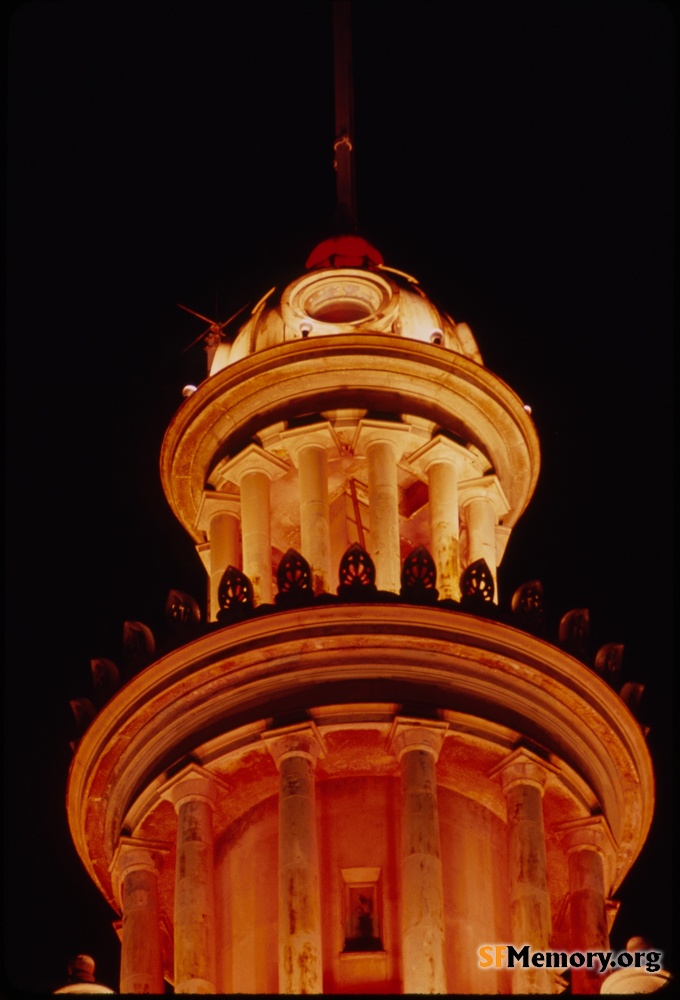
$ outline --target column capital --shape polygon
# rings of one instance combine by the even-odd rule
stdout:
[[[297,469],[299,465],[300,452],[307,447],[312,447],[341,454],[341,449],[329,421],[308,426],[295,428],[281,433],[280,438],[282,444],[286,447],[290,460]]]
[[[243,477],[250,473],[257,472],[264,472],[271,481],[281,477],[289,470],[289,465],[283,460],[269,453],[256,444],[250,444],[237,455],[218,464],[211,478],[216,487],[220,488],[231,482],[240,487]]]
[[[158,794],[160,798],[172,802],[177,812],[184,801],[204,801],[214,809],[217,795],[217,782],[214,776],[198,765],[192,763],[168,780],[159,790]]]
[[[115,895],[120,901],[120,891],[121,883],[126,875],[132,871],[145,870],[157,874],[162,864],[163,859],[170,849],[169,845],[162,842],[130,837],[121,837],[109,867],[112,876]]]
[[[556,827],[556,831],[561,838],[568,854],[581,850],[590,850],[601,854],[606,858],[613,857],[617,850],[617,844],[609,826],[604,816],[599,815],[595,816],[588,816],[564,822]]]
[[[469,477],[479,475],[481,471],[479,458],[466,447],[442,435],[438,435],[414,452],[406,456],[406,460],[417,472],[426,477],[432,465],[440,463],[454,466],[459,476],[467,473]]]
[[[315,767],[318,757],[325,757],[326,751],[321,735],[313,722],[287,726],[264,732],[260,734],[261,738],[265,743],[278,768],[284,759],[291,757],[304,757],[312,761]]]
[[[488,775],[491,778],[500,777],[503,791],[506,795],[516,784],[531,785],[538,788],[543,793],[546,781],[549,773],[558,773],[558,769],[525,748],[518,748],[491,769]]]
[[[213,516],[221,513],[225,513],[240,519],[241,505],[240,498],[237,494],[218,491],[205,491],[202,496],[195,524],[196,528],[209,534],[210,522]]]
[[[423,720],[397,716],[394,720],[388,739],[388,748],[400,760],[407,751],[414,750],[423,750],[429,753],[437,760],[448,729],[448,723],[435,720]]]
[[[397,424],[393,422],[367,419],[361,419],[358,423],[352,446],[355,453],[365,451],[371,444],[387,442],[394,446],[396,462],[400,460],[407,444],[411,429],[408,425]]]
[[[502,488],[500,481],[496,475],[490,475],[464,481],[459,485],[459,505],[463,508],[476,500],[484,500],[493,504],[497,519],[504,516],[510,508],[509,503]]]

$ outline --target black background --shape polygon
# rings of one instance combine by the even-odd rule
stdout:
[[[7,435],[8,645],[5,661],[5,988],[45,993],[63,984],[68,957],[83,950],[97,958],[99,979],[116,988],[119,949],[110,910],[92,886],[71,844],[63,806],[73,731],[68,699],[89,694],[89,658],[119,659],[123,620],[160,621],[170,586],[204,597],[203,568],[163,498],[158,472],[160,443],[186,384],[204,377],[202,344],[182,353],[204,328],[176,302],[220,320],[282,281],[302,272],[310,249],[334,232],[332,17],[330,2],[176,3],[52,3],[21,5],[9,26]],[[572,607],[590,608],[594,644],[625,642],[624,677],[646,684],[640,709],[658,774],[658,807],[648,846],[622,888],[612,944],[621,948],[632,933],[648,936],[673,966],[671,920],[671,371],[674,167],[674,22],[665,5],[649,2],[490,2],[362,2],[353,10],[358,228],[391,265],[418,276],[427,294],[473,330],[486,364],[530,403],[542,446],[542,471],[534,500],[513,534],[500,574],[502,602],[527,579],[541,578],[553,621]]]

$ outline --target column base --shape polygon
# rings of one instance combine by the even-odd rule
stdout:
[[[188,978],[179,983],[175,984],[174,990],[175,994],[181,993],[184,994],[200,994],[215,995],[217,992],[215,984],[206,979],[194,978]]]

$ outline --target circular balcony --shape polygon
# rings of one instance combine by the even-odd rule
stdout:
[[[652,818],[654,787],[650,758],[640,726],[614,691],[588,668],[555,646],[503,623],[445,609],[399,604],[363,604],[322,606],[272,613],[220,628],[164,656],[129,681],[100,712],[82,738],[72,763],[67,796],[68,814],[74,841],[85,865],[107,899],[117,907],[110,866],[121,835],[140,836],[172,846],[174,818],[158,792],[175,770],[193,760],[231,789],[217,808],[218,833],[277,789],[276,771],[262,737],[301,719],[316,726],[329,751],[319,765],[319,781],[359,773],[392,775],[397,766],[387,747],[395,717],[436,720],[447,732],[436,774],[439,786],[481,803],[502,818],[505,808],[495,771],[510,754],[523,747],[543,760],[550,775],[544,801],[553,880],[561,888],[567,866],[554,838],[563,824],[601,814],[611,833],[608,880],[615,891],[643,845]]]

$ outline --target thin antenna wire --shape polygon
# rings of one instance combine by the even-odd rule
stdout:
[[[337,179],[337,198],[336,221],[340,231],[354,233],[357,229],[357,220],[354,166],[354,111],[353,102],[350,0],[333,0],[335,107],[336,138],[334,144],[334,163]]]

